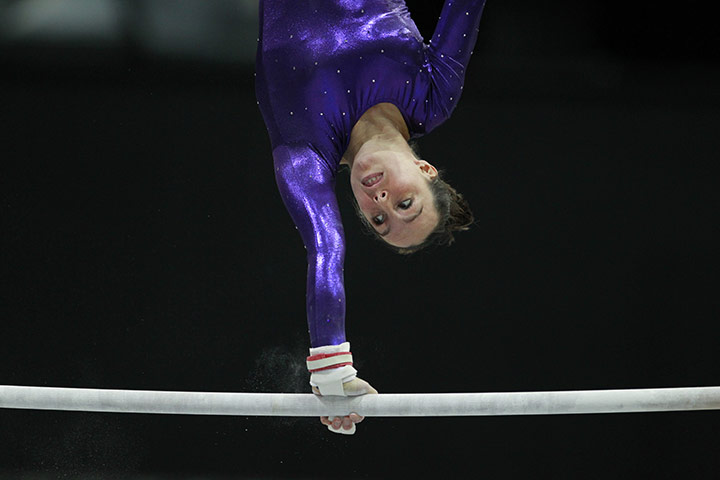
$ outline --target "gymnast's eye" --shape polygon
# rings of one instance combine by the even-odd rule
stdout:
[[[385,217],[383,213],[372,218],[373,223],[376,225],[381,225],[384,223]]]
[[[405,210],[409,209],[412,204],[412,199],[406,199],[398,204],[398,207],[404,210]]]

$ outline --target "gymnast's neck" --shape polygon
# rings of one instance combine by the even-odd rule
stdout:
[[[341,160],[341,164],[348,165],[351,169],[355,158],[360,150],[366,151],[370,149],[391,149],[400,151],[411,150],[407,142],[409,138],[409,131],[402,115],[396,106],[390,103],[380,103],[367,110],[360,118],[352,129],[348,147]]]

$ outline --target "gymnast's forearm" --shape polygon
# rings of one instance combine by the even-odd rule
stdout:
[[[319,249],[312,247],[308,249],[307,296],[306,301],[308,328],[312,348],[327,345],[338,345],[346,341],[345,332],[345,296],[343,272],[344,244],[340,236],[339,241]]]

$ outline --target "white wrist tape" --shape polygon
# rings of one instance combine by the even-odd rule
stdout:
[[[311,373],[310,384],[318,388],[321,395],[331,395],[344,396],[343,383],[350,381],[356,377],[357,372],[352,365],[352,356],[349,342],[345,342],[339,345],[331,345],[313,348],[310,348],[310,356],[307,357],[307,368]]]

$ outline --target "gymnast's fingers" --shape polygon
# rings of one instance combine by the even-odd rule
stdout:
[[[362,417],[352,413],[351,415],[342,417],[336,417],[331,420],[327,417],[320,417],[322,424],[327,426],[332,431],[336,433],[344,433],[351,434],[355,432],[355,424],[359,422]]]
[[[365,417],[363,416],[361,416],[355,413],[351,413],[349,416],[349,418],[352,422],[357,424],[363,421]]]

